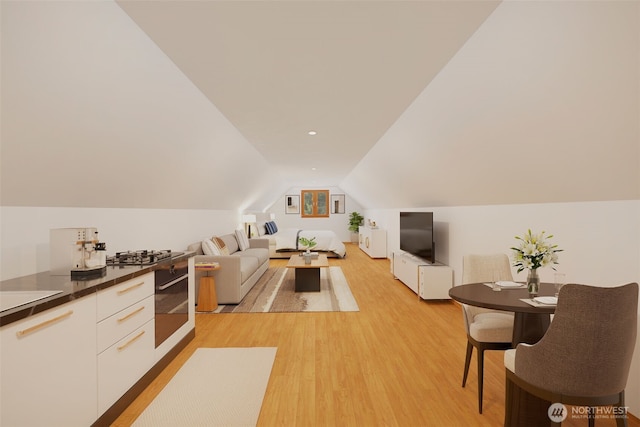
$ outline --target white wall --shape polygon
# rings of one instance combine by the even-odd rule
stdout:
[[[504,253],[512,256],[509,248],[518,244],[514,236],[523,234],[530,228],[534,231],[545,231],[554,235],[552,240],[564,251],[559,254],[559,264],[555,269],[566,273],[569,282],[609,287],[632,282],[640,283],[640,201],[630,201],[558,203],[538,204],[416,208],[407,208],[407,210],[433,211],[436,243],[436,259],[454,268],[454,284],[461,284],[463,254]],[[404,209],[374,209],[365,211],[365,217],[375,219],[380,227],[387,229],[389,253],[399,250],[399,212]],[[626,402],[633,414],[640,415],[640,337],[637,341],[626,393]],[[553,281],[553,269],[545,268],[540,271],[541,281]],[[515,280],[524,280],[526,272],[518,274],[513,270]]]
[[[227,234],[240,226],[240,214],[236,211],[169,209],[72,208],[30,207],[1,207],[0,212],[0,257],[1,263],[0,280],[41,272],[49,270],[49,230],[53,228],[80,227],[96,227],[101,241],[106,243],[107,254],[111,255],[118,251],[151,249],[156,250],[170,249],[176,251],[185,250],[189,244],[220,234]]]
[[[324,187],[316,189],[329,190],[330,195],[341,194],[345,196],[345,214],[332,214],[327,218],[303,218],[298,214],[287,214],[285,210],[286,201],[285,197],[288,195],[296,195],[300,198],[302,187],[291,187],[284,193],[270,206],[262,212],[250,212],[257,214],[259,223],[263,223],[270,220],[270,214],[275,214],[275,221],[279,229],[293,228],[297,229],[314,230],[330,230],[335,232],[340,241],[347,242],[351,240],[350,231],[348,230],[350,213],[356,211],[362,213],[364,208],[348,194],[338,187]],[[303,189],[310,189],[306,187]]]

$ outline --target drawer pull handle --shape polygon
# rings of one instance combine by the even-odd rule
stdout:
[[[74,310],[69,310],[69,311],[58,316],[50,319],[43,322],[30,327],[26,329],[17,331],[16,334],[19,337],[32,333],[51,324],[61,320],[72,315]]]
[[[117,322],[123,322],[130,318],[131,317],[145,309],[145,306],[142,306],[132,312],[121,318],[117,319]]]
[[[133,290],[143,285],[144,283],[145,282],[141,282],[124,289],[120,290],[116,293],[119,295],[121,295]]]
[[[118,347],[117,348],[118,351],[122,351],[123,350],[144,335],[145,331],[141,331],[141,332],[126,343]]]

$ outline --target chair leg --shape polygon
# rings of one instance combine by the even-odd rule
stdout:
[[[619,427],[628,427],[628,412],[625,411],[624,416],[620,416],[616,418],[616,426]],[[620,408],[624,408],[625,406],[625,391],[623,390],[620,394],[618,407]]]
[[[482,414],[483,398],[483,375],[484,353],[484,349],[479,348],[477,352],[478,368],[478,393],[479,413]]]
[[[473,350],[473,346],[470,341],[467,341],[466,357],[465,362],[464,374],[463,376],[462,387],[465,387],[469,369],[471,359]]]
[[[616,426],[619,427],[628,427],[628,420],[627,416],[623,417],[620,417],[616,418]]]

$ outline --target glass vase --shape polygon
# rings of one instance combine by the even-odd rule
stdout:
[[[537,272],[537,269],[530,269],[527,278],[527,287],[530,299],[537,296],[539,292],[540,283],[540,279]]]

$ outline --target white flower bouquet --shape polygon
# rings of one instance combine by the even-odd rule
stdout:
[[[558,264],[558,257],[557,253],[562,251],[558,246],[549,242],[553,235],[545,235],[544,231],[538,234],[533,234],[530,229],[526,233],[523,237],[515,236],[520,242],[519,247],[512,247],[513,255],[513,266],[518,268],[518,273],[526,269],[533,270],[550,265],[554,265]]]

